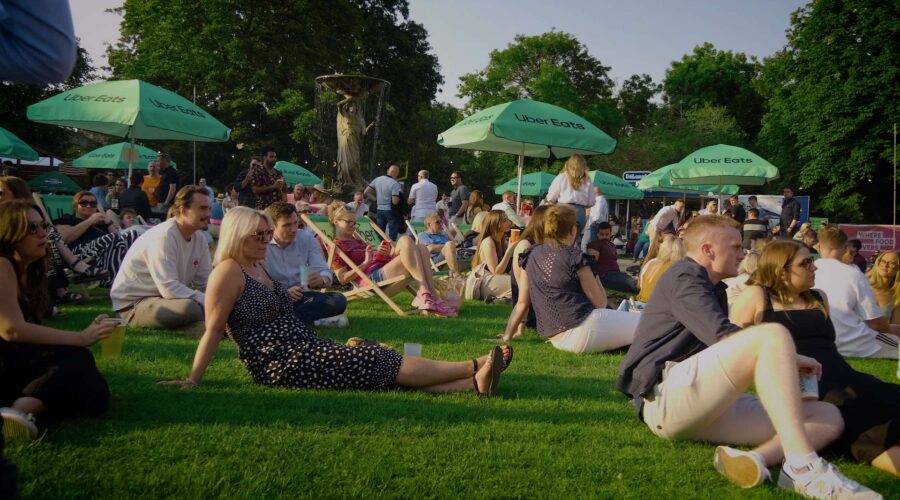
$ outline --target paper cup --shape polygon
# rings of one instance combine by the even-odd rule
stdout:
[[[414,343],[404,343],[404,356],[412,356],[421,357],[422,353],[422,344]]]
[[[106,318],[103,322],[116,324],[109,337],[100,341],[101,353],[101,358],[117,358],[121,356],[124,340],[125,331],[127,322],[123,319],[119,318]]]
[[[817,377],[814,375],[801,375],[799,380],[800,382],[800,395],[802,400],[819,400],[819,393]]]

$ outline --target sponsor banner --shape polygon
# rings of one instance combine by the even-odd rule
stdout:
[[[880,252],[897,249],[900,245],[900,226],[882,225],[863,225],[839,224],[838,227],[846,233],[849,239],[859,239],[862,243],[862,248],[860,252],[867,260],[872,258],[876,250]]]

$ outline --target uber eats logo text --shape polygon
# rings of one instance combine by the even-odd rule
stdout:
[[[150,98],[149,101],[152,105],[158,108],[170,111],[180,111],[181,113],[190,115],[205,119],[207,117],[204,114],[198,111],[187,108],[177,105],[169,104]]]
[[[101,102],[120,103],[125,102],[128,98],[121,96],[110,96],[102,94],[98,96],[89,95],[69,94],[64,97],[64,100],[69,101],[88,101]]]
[[[514,116],[519,121],[544,125],[548,125],[565,128],[571,128],[584,130],[585,126],[579,123],[571,121],[564,121],[553,118],[550,119],[533,117],[528,115],[515,113]]]
[[[714,164],[723,163],[727,164],[744,163],[752,163],[754,160],[747,158],[726,158],[694,158],[692,162],[699,164]]]

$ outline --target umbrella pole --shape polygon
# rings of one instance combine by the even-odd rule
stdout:
[[[130,148],[129,154],[129,158],[128,177],[126,185],[130,188],[131,186],[131,179],[133,167],[134,157],[136,156],[135,143],[134,132],[132,127],[131,133]]]
[[[521,147],[521,153],[518,160],[518,174],[517,187],[516,210],[517,213],[521,210],[521,192],[523,171],[524,153],[524,143]]]

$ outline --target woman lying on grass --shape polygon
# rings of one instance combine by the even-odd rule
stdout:
[[[392,249],[389,242],[385,242],[377,249],[356,237],[358,225],[355,213],[348,211],[342,204],[330,210],[329,218],[334,230],[334,242],[370,279],[377,283],[383,280],[406,275],[418,282],[419,286],[417,294],[412,304],[423,312],[440,316],[456,316],[456,310],[437,297],[432,277],[430,253],[424,245],[418,245],[408,236],[400,236]],[[340,283],[344,284],[354,281],[360,282],[362,278],[338,257],[334,261],[334,273]],[[391,294],[399,290],[388,288],[386,293]],[[405,288],[405,283],[402,282],[396,286],[401,289]]]
[[[255,382],[260,384],[301,388],[376,390],[402,386],[434,393],[449,392],[474,392],[485,395],[496,394],[501,373],[511,361],[513,351],[508,347],[496,347],[486,356],[469,361],[447,362],[406,356],[376,345],[361,345],[350,347],[319,337],[292,314],[292,297],[299,297],[300,290],[287,288],[269,277],[264,267],[266,251],[273,236],[273,224],[266,214],[244,207],[236,207],[224,216],[214,262],[215,267],[208,281],[205,300],[206,329],[197,349],[191,374],[187,379],[163,382],[168,385],[192,386],[200,382],[226,330],[238,346],[240,358]]]
[[[605,291],[591,270],[592,258],[584,254],[575,244],[578,229],[576,214],[568,206],[556,205],[546,210],[543,225],[544,243],[532,246],[519,260],[525,272],[520,274],[519,297],[507,324],[502,340],[509,341],[519,329],[519,324],[525,320],[529,307],[534,307],[538,333],[548,338],[557,349],[576,353],[599,352],[625,347],[632,342],[640,315],[633,313],[606,309],[607,299]]]
[[[5,438],[35,438],[38,431],[32,415],[42,413],[58,417],[99,415],[107,411],[109,392],[105,380],[97,370],[91,352],[84,348],[108,336],[113,328],[113,323],[102,321],[106,315],[99,316],[83,331],[75,333],[40,326],[48,299],[45,268],[49,226],[33,203],[19,200],[0,204],[0,289],[7,291],[7,299],[0,301],[0,414],[3,420],[3,434]],[[16,291],[17,301],[9,300],[11,291]]]

